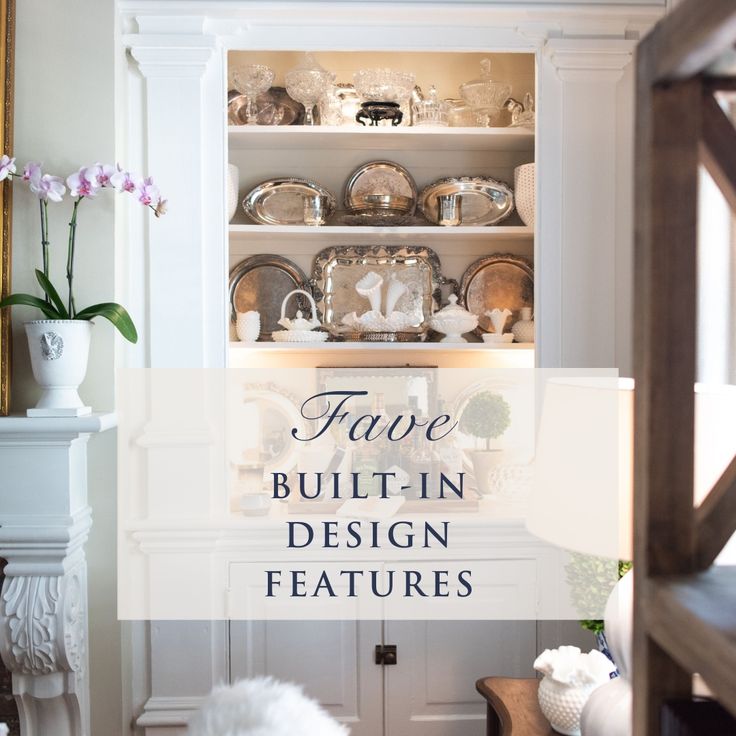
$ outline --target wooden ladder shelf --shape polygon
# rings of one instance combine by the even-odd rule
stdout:
[[[708,70],[736,45],[736,0],[685,0],[642,41],[637,51],[636,262],[635,530],[634,715],[634,736],[660,735],[662,704],[671,699],[691,697],[693,672],[702,675],[723,706],[736,716],[736,568],[710,566],[736,528],[736,460],[732,462],[700,508],[693,508],[694,444],[694,392],[696,357],[696,270],[698,167],[704,165],[732,207],[736,210],[736,130],[714,96],[720,90],[736,91],[733,77],[714,77]]]

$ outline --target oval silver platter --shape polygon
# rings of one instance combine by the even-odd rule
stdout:
[[[316,182],[310,180],[291,177],[269,179],[261,183],[249,192],[242,204],[246,215],[256,223],[268,225],[304,225],[303,200],[305,196],[322,195],[327,198],[326,215],[328,219],[335,212],[336,200],[331,192]]]
[[[345,189],[344,201],[346,209],[352,210],[359,206],[359,197],[366,195],[396,195],[409,197],[412,201],[408,214],[413,214],[416,208],[417,190],[413,177],[403,166],[391,161],[374,161],[362,165],[352,173],[347,182]]]
[[[499,223],[514,211],[514,202],[512,189],[504,183],[487,177],[452,177],[438,180],[424,188],[418,197],[418,206],[425,218],[433,223],[437,223],[437,199],[439,195],[460,194],[462,201],[462,225],[486,226]]]
[[[489,318],[483,313],[494,308],[508,309],[513,313],[506,323],[507,331],[520,317],[521,307],[533,307],[534,299],[534,270],[530,261],[523,257],[511,254],[495,254],[480,259],[471,264],[464,273],[460,286],[460,299],[462,306],[479,317],[479,327],[475,329],[477,334],[492,331]]]
[[[229,292],[231,308],[231,318],[235,320],[235,312],[259,311],[261,324],[261,333],[260,340],[271,340],[273,331],[281,329],[278,324],[282,302],[285,296],[294,289],[308,289],[307,278],[303,271],[293,262],[279,255],[263,254],[246,258],[235,266],[230,273],[229,284]],[[294,318],[298,309],[308,312],[308,305],[301,295],[287,303],[286,317]]]

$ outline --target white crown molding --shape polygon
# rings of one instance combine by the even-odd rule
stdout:
[[[258,48],[259,36],[277,29],[287,37],[302,32],[300,48],[319,48],[319,38],[333,34],[338,40],[343,30],[349,39],[358,17],[360,28],[370,27],[376,35],[373,44],[383,44],[379,31],[390,34],[403,29],[420,30],[440,26],[454,32],[493,34],[486,43],[516,36],[534,41],[555,37],[624,38],[638,39],[665,14],[664,3],[566,3],[550,2],[524,3],[466,2],[460,5],[449,3],[440,4],[421,0],[382,4],[380,13],[376,12],[376,2],[284,2],[278,1],[241,3],[218,0],[206,3],[206,15],[202,15],[203,3],[186,0],[118,0],[126,36],[153,36],[175,38],[210,35],[222,39],[226,46],[238,47],[238,39],[247,39],[249,48]]]

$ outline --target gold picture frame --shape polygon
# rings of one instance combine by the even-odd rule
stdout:
[[[13,144],[14,51],[15,0],[0,0],[0,83],[2,87],[0,126],[0,153],[7,153],[11,155]],[[0,186],[0,298],[10,294],[11,282],[12,187],[8,178]],[[0,313],[0,416],[9,413],[10,394],[11,350],[11,318],[9,309],[2,309]]]

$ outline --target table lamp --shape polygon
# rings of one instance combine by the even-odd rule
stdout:
[[[537,441],[534,490],[527,518],[527,527],[531,533],[561,548],[615,560],[631,560],[633,555],[633,379],[599,378],[555,378],[547,381]],[[631,694],[630,681],[633,614],[633,575],[627,573],[614,588],[607,602],[604,616],[606,638],[621,676],[594,691],[583,711],[582,736],[623,736],[631,733]],[[694,504],[700,503],[736,453],[736,386],[695,385],[695,457]],[[723,563],[733,554],[727,548],[718,560]]]

